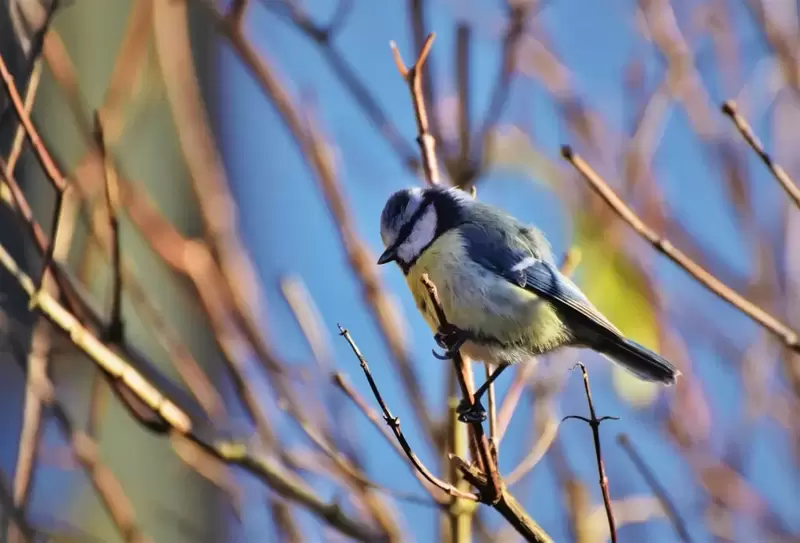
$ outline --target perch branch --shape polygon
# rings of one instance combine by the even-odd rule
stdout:
[[[493,455],[487,438],[485,434],[481,423],[470,424],[477,444],[477,457],[489,475],[490,485],[484,486],[483,490],[489,493],[482,497],[489,503],[493,503],[500,497],[501,484],[494,455]],[[466,364],[459,350],[455,350],[453,358],[456,374],[463,397],[470,407],[475,405],[475,399],[466,374]],[[450,325],[442,307],[435,284],[425,274],[422,278],[422,282],[426,289],[437,316],[440,331],[446,328]]]

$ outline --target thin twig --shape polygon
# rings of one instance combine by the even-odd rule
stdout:
[[[24,101],[24,110],[27,115],[30,115],[33,107],[40,82],[43,68],[43,63],[40,58],[34,63],[34,67],[28,82],[28,85]],[[11,149],[6,161],[9,171],[13,174],[15,170],[17,163],[21,155],[25,138],[25,127],[20,123],[15,134]]]
[[[410,68],[406,66],[395,43],[390,41],[390,46],[392,50],[397,68],[403,78],[407,83],[411,92],[418,132],[417,141],[420,148],[426,181],[431,185],[438,185],[440,182],[437,159],[435,150],[436,140],[430,133],[429,122],[422,85],[423,69],[431,49],[436,33],[430,33],[425,41],[419,52],[415,62]]]
[[[590,184],[595,191],[607,202],[616,213],[657,250],[669,258],[709,290],[736,308],[783,341],[785,345],[795,352],[800,353],[800,340],[796,331],[742,296],[723,283],[681,251],[673,246],[671,242],[658,234],[638,217],[628,205],[624,203],[599,174],[568,146],[562,146],[562,155]]]
[[[30,142],[36,152],[35,154],[47,177],[58,193],[63,193],[67,187],[66,181],[58,169],[50,154],[44,145],[25,108],[24,101],[20,95],[13,78],[1,54],[0,56],[0,77],[3,81],[5,89],[10,99],[14,110],[20,123],[21,123]]]
[[[687,527],[672,500],[664,488],[659,482],[654,474],[644,461],[626,434],[618,434],[617,439],[619,444],[627,454],[633,463],[661,504],[670,520],[676,533],[681,540],[686,543],[691,543],[692,539],[689,534]]]
[[[409,9],[408,22],[410,23],[412,32],[413,46],[417,51],[421,51],[425,49],[425,45],[431,37],[427,30],[426,17],[426,0],[410,0],[407,2]],[[420,76],[424,78],[427,82],[424,88],[420,86],[419,93],[432,108],[438,107],[437,94],[435,90],[435,82],[432,76],[435,72],[432,62],[424,62],[419,64]],[[439,116],[434,114],[430,119],[432,136],[437,140],[443,143],[441,125]]]
[[[13,510],[22,513],[27,508],[34,485],[35,468],[41,445],[41,437],[43,425],[41,394],[37,388],[40,378],[47,375],[51,343],[51,330],[49,325],[44,319],[38,318],[32,333],[29,352],[26,358],[27,374],[22,420],[13,485]],[[17,543],[24,534],[23,528],[18,525],[8,532],[9,543]]]
[[[477,501],[480,497],[475,494],[460,491],[454,486],[438,478],[426,468],[414,452],[400,428],[399,418],[393,416],[385,402],[373,378],[367,362],[347,330],[338,325],[341,334],[348,343],[357,358],[368,381],[371,389],[382,410],[384,420],[391,429],[406,455],[417,470],[431,483],[451,496]]]
[[[469,170],[471,146],[471,133],[470,110],[471,105],[470,94],[470,59],[471,27],[465,23],[459,23],[456,31],[455,63],[457,75],[458,103],[458,138],[459,144],[458,167]],[[462,187],[461,178],[470,176],[469,172],[458,171],[453,177],[456,184]]]
[[[731,100],[724,102],[722,108],[722,112],[731,119],[734,124],[741,135],[759,157],[782,187],[793,201],[796,206],[800,208],[800,188],[783,168],[773,161],[772,157],[768,154],[745,118],[739,112],[736,103]]]
[[[289,504],[282,499],[271,497],[268,501],[271,516],[275,530],[276,541],[283,543],[303,543],[304,539]]]
[[[381,416],[374,409],[369,406],[365,400],[356,390],[352,385],[346,375],[340,372],[333,373],[333,382],[353,403],[384,437],[396,453],[400,459],[406,459],[406,453],[398,443],[393,434],[381,420]],[[431,484],[418,470],[414,469],[413,463],[408,465],[411,471],[428,491],[437,503],[446,504],[447,502],[445,495],[441,493],[439,488]]]
[[[618,420],[618,417],[608,416],[597,418],[593,403],[590,386],[588,373],[584,365],[579,362],[578,364],[581,370],[588,404],[590,413],[590,418],[574,415],[567,416],[562,420],[576,419],[584,421],[591,427],[593,436],[600,485],[602,493],[607,516],[612,543],[617,543],[616,525],[612,508],[607,476],[605,472],[602,456],[599,429],[602,422],[606,420]]]
[[[110,312],[109,325],[106,333],[108,341],[115,344],[122,342],[123,338],[123,324],[121,315],[122,303],[122,275],[119,222],[118,216],[119,202],[119,189],[116,171],[108,154],[100,113],[96,111],[94,117],[94,132],[95,144],[99,150],[103,164],[105,177],[105,200],[111,237],[111,264],[113,276],[112,291],[112,302]]]

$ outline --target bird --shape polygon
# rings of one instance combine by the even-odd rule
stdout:
[[[618,364],[642,380],[672,385],[681,373],[665,358],[623,335],[591,302],[575,283],[558,269],[549,243],[541,231],[520,221],[499,208],[477,200],[460,188],[436,186],[402,189],[390,195],[381,213],[380,234],[385,249],[378,259],[378,265],[395,262],[402,271],[418,308],[450,358],[459,349],[470,358],[495,365],[496,369],[477,390],[473,404],[459,406],[459,417],[464,422],[485,421],[485,412],[479,398],[507,367],[565,347],[589,348]],[[449,328],[440,331],[438,318],[422,279],[424,274],[435,284]]]

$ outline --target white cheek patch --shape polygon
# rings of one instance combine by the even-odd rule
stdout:
[[[437,224],[437,217],[434,207],[429,207],[416,222],[412,231],[408,238],[398,247],[397,254],[400,260],[404,262],[412,262],[422,251],[426,247],[432,242],[436,232]]]
[[[540,260],[535,257],[527,257],[512,267],[511,270],[513,272],[519,272],[531,267],[536,264]]]

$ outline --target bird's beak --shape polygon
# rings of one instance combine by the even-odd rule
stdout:
[[[397,257],[396,252],[396,247],[391,246],[382,253],[377,262],[378,265],[382,265],[391,262],[395,261]]]

